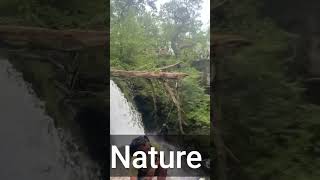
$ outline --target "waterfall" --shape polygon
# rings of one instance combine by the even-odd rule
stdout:
[[[79,150],[79,146],[74,142],[70,133],[60,128],[57,129],[54,125],[54,120],[46,114],[45,107],[45,103],[39,99],[32,88],[31,84],[27,83],[23,78],[22,73],[18,72],[14,67],[7,59],[0,57],[0,130],[1,134],[0,139],[1,144],[0,153],[0,179],[20,180],[21,179],[44,180],[72,180],[95,179],[99,178],[98,165],[94,162],[85,154]]]
[[[142,123],[141,116],[130,102],[128,102],[124,95],[116,84],[111,80],[110,81],[110,135],[143,135],[144,133],[144,129]]]
[[[130,102],[128,102],[124,95],[121,91],[119,87],[110,79],[110,130],[111,140],[112,144],[116,145],[119,147],[130,144],[133,137],[132,135],[136,136],[145,134],[142,122],[141,116]],[[110,179],[115,180],[129,180],[129,177],[110,177]],[[129,136],[120,136],[122,135],[131,135]],[[111,170],[115,172],[115,169]],[[121,168],[120,171],[124,171]]]

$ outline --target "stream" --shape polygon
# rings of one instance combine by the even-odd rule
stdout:
[[[0,151],[0,180],[20,180],[24,179],[41,180],[79,180],[98,179],[98,166],[83,153],[79,151],[78,146],[73,142],[70,134],[62,129],[55,128],[54,124],[54,120],[47,115],[44,108],[45,104],[37,97],[29,84],[23,80],[21,73],[17,72],[6,58],[0,58],[0,137],[1,146]]]

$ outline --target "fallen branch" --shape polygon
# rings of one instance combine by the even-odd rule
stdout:
[[[215,9],[225,4],[228,0],[223,0],[219,2],[215,4],[214,2],[213,6],[213,9]]]
[[[238,35],[230,34],[215,33],[211,36],[211,40],[213,48],[220,47],[237,47],[245,45],[248,45],[252,43],[251,41],[243,37]]]
[[[50,49],[61,50],[67,51],[68,50],[76,50],[91,47],[105,47],[107,43],[108,35],[106,31],[80,30],[59,30],[44,28],[34,27],[14,26],[4,25],[0,25],[0,41],[7,44],[20,47],[33,46]]]
[[[305,80],[305,82],[310,83],[319,83],[320,81],[320,77],[312,77],[314,78],[309,78]]]
[[[150,71],[152,72],[144,71],[131,71],[119,70],[111,69],[111,75],[115,77],[119,77],[134,78],[144,78],[163,79],[181,79],[189,75],[185,74],[187,73],[171,72],[162,72]]]
[[[166,66],[165,66],[157,69],[161,71],[167,69],[174,67],[180,64],[181,64],[181,62],[177,62],[177,63]]]
[[[240,163],[240,161],[229,148],[225,145],[224,145],[227,152],[230,156],[235,162]]]
[[[158,111],[156,99],[155,90],[152,80],[148,79],[147,80],[149,81],[151,88],[151,93],[153,101],[153,108],[154,106],[153,114],[156,121],[158,120],[157,111]]]
[[[181,114],[182,111],[181,107],[178,97],[179,99],[179,97],[175,95],[175,94],[171,88],[168,84],[168,83],[164,81],[163,83],[165,87],[173,101],[177,108],[178,113],[178,117],[179,127],[181,134],[185,134],[183,128],[182,112]]]
[[[66,94],[69,95],[71,94],[71,92],[64,84],[59,82],[60,81],[54,80],[53,82],[55,86]]]

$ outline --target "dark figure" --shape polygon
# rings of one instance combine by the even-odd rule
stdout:
[[[163,136],[169,135],[168,134],[168,127],[166,123],[164,123],[161,128],[159,134]]]
[[[163,168],[159,165],[159,158],[160,157],[156,158],[156,163],[159,167],[155,169],[151,167],[150,166],[146,168],[136,169],[134,167],[130,167],[130,180],[151,180],[156,175],[158,180],[166,180],[167,170]],[[135,151],[143,151],[146,153],[152,148],[150,147],[155,147],[156,151],[160,151],[158,145],[151,143],[148,137],[146,136],[139,136],[132,141],[130,145],[130,149],[131,157]]]

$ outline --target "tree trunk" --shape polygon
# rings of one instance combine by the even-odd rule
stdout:
[[[213,142],[216,149],[217,160],[215,168],[216,168],[217,180],[227,180],[227,163],[225,147],[223,140],[221,128],[222,115],[221,108],[221,86],[220,84],[222,80],[221,78],[222,72],[221,62],[218,61],[220,60],[215,59],[215,63],[214,65],[215,71],[215,75],[213,80],[214,84],[211,84],[211,87],[214,87],[212,96],[211,96],[213,104],[213,112],[212,110],[213,119],[211,122],[213,130]]]
[[[182,111],[179,99],[179,95],[178,94],[173,92],[173,91],[170,87],[167,82],[164,82],[164,85],[169,94],[177,108],[178,114],[178,119],[179,127],[181,134],[185,134],[183,128]]]
[[[185,73],[173,72],[163,72],[145,71],[129,71],[121,70],[111,69],[111,76],[117,77],[134,78],[141,78],[160,79],[181,79],[187,76],[189,76]]]
[[[0,41],[8,44],[13,46],[24,47],[28,46],[44,48],[58,50],[68,51],[69,50],[75,50],[90,47],[106,47],[106,43],[108,39],[108,33],[105,31],[100,31],[86,30],[88,31],[80,30],[59,30],[44,28],[34,27],[14,26],[4,25],[0,25]]]

